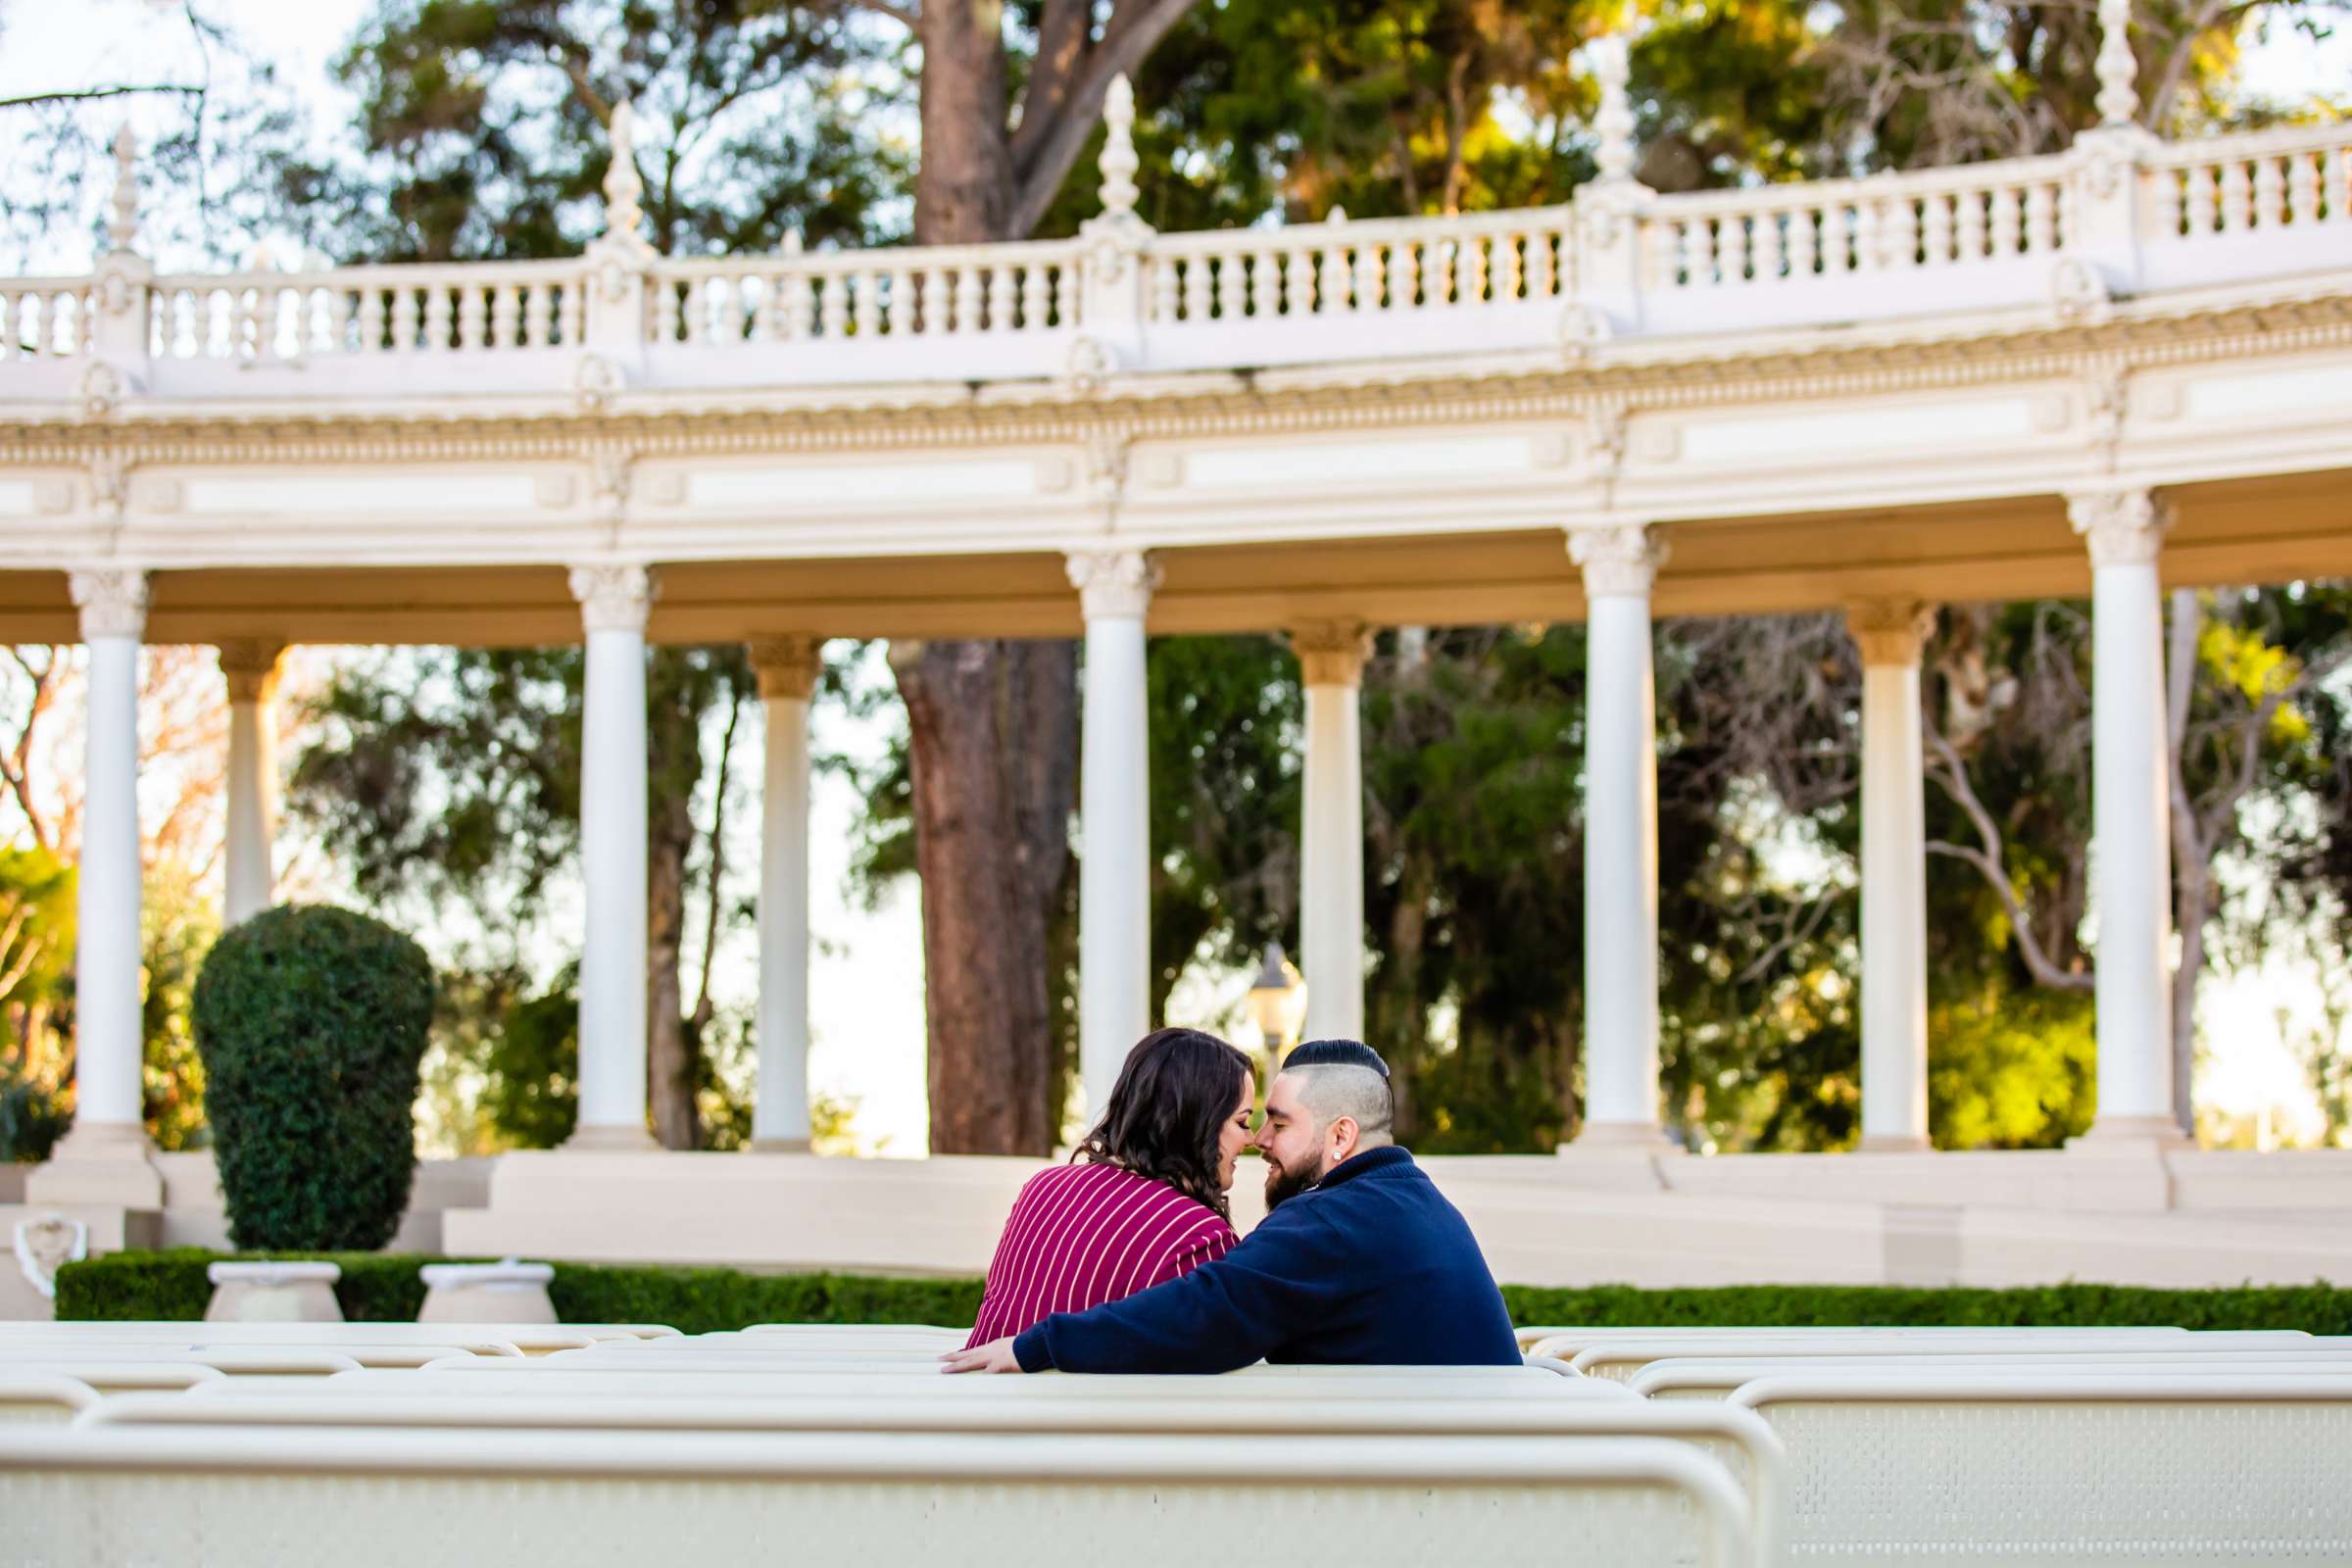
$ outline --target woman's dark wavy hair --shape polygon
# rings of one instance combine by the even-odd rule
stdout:
[[[1163,1183],[1230,1220],[1227,1198],[1218,1181],[1220,1132],[1252,1075],[1251,1060],[1240,1050],[1210,1034],[1194,1029],[1168,1028],[1148,1035],[1129,1052],[1101,1119],[1072,1152],[1072,1162],[1111,1164]]]

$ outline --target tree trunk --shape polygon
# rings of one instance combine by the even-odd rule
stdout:
[[[699,1054],[684,1025],[681,971],[688,860],[697,837],[691,806],[702,768],[702,702],[692,695],[696,676],[689,651],[667,648],[656,650],[649,668],[648,778],[649,788],[648,889],[648,1088],[653,1134],[664,1149],[691,1150],[701,1143],[697,1100]]]
[[[973,640],[894,648],[892,662],[908,713],[915,836],[923,916],[932,1152],[1047,1153],[1058,1134],[1058,1107],[1049,1103],[1053,1079],[1049,924],[1066,861],[1075,778],[1075,656],[1071,644]],[[915,240],[922,244],[975,243],[1006,238],[1014,197],[1000,5],[984,0],[930,0],[921,10],[921,161],[916,184]]]
[[[684,1027],[680,967],[685,915],[686,856],[693,837],[690,819],[683,839],[676,832],[672,816],[685,816],[685,804],[662,802],[654,807],[655,829],[649,845],[648,919],[648,1083],[653,1133],[664,1149],[685,1150],[697,1148],[696,1068]]]
[[[920,82],[921,157],[917,174],[914,239],[920,245],[977,243],[1005,238],[1014,194],[1009,140],[1005,127],[1007,95],[1001,0],[926,0],[921,13],[919,33],[923,55]]]
[[[1049,1004],[1048,912],[1067,858],[1067,824],[1074,779],[1075,684],[1073,652],[1066,643],[955,642],[894,646],[891,660],[908,711],[917,867],[921,883],[929,1054],[930,1146],[933,1153],[1047,1153],[1059,1128],[1049,1100],[1052,1025]]]
[[[2193,1083],[2196,995],[2204,961],[2204,927],[2211,906],[2211,852],[2185,785],[2182,759],[2194,680],[2202,614],[2196,592],[2180,588],[2171,595],[2167,681],[2168,747],[2173,849],[2174,922],[2180,941],[2180,962],[2172,977],[2174,1115],[2184,1131],[2194,1137]]]

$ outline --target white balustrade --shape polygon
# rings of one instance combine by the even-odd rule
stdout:
[[[1194,369],[1228,364],[1229,340],[1189,335],[1240,321],[1298,323],[1300,332],[1250,333],[1247,364],[1289,364],[1459,348],[1547,347],[1557,341],[1557,311],[1519,309],[1579,298],[1583,248],[1630,223],[1633,261],[1611,263],[1628,293],[1604,301],[1611,339],[1815,325],[1958,310],[2048,307],[2055,259],[2087,260],[2136,292],[2288,275],[2341,264],[2340,227],[2352,221],[2352,126],[2297,126],[2130,150],[2121,194],[2099,149],[1896,174],[1663,195],[1621,184],[1559,207],[1160,235],[1140,225],[1101,250],[1103,236],[993,244],[688,258],[601,254],[595,259],[364,266],[326,270],[0,280],[0,358],[35,396],[55,396],[66,383],[34,366],[91,355],[103,298],[144,300],[147,360],[241,368],[389,355],[416,362],[391,389],[425,392],[434,362],[553,349],[547,368],[489,384],[570,390],[569,357],[589,340],[695,350],[694,362],[789,343],[822,350],[750,373],[805,381],[1051,374],[1065,362],[1059,344],[1024,349],[1012,341],[1078,329],[1090,268],[1109,265],[1099,299],[1133,298],[1105,326],[1139,333],[1112,355],[1121,369]],[[927,364],[883,341],[986,336],[1005,351],[971,344]],[[600,302],[643,298],[643,319],[596,324]],[[131,377],[136,396],[169,399],[203,383]],[[697,374],[665,360],[623,374],[677,385]],[[1393,318],[1390,330],[1307,329],[1365,316]],[[606,295],[614,266],[643,279]],[[1810,287],[1853,277],[1869,286]]]
[[[1571,209],[1561,207],[1435,219],[1357,220],[1300,228],[1233,230],[1153,236],[1149,319],[1164,323],[1472,308],[1559,297],[1575,275],[1568,255]]]
[[[715,346],[868,337],[934,336],[1042,331],[1074,323],[1078,253],[1073,242],[1053,241],[990,246],[911,248],[881,253],[850,251],[660,261],[652,269],[655,311],[648,331],[652,342]]]
[[[89,279],[28,279],[0,283],[0,361],[19,359],[52,359],[79,357],[88,351],[91,312]]]
[[[2352,221],[2352,136],[2341,123],[2297,127],[2164,147],[2154,154],[2142,174],[2149,198],[2142,238],[2161,240]]]
[[[2066,238],[2059,217],[2069,168],[2062,159],[2033,159],[1887,176],[1655,197],[1639,226],[1652,287],[1669,290],[1770,284],[1855,272],[1894,272],[1967,267],[2057,252]]]
[[[148,287],[149,354],[160,359],[293,362],[315,357],[409,353],[476,353],[575,344],[579,336],[582,284],[576,263],[491,263],[465,265],[380,266],[307,273],[259,272],[158,276]]]

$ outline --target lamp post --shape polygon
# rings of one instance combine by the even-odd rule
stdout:
[[[1284,1054],[1296,1043],[1306,1013],[1307,988],[1298,969],[1289,962],[1279,942],[1266,948],[1264,961],[1247,997],[1247,1011],[1260,1038],[1267,1060],[1267,1083],[1279,1071]]]

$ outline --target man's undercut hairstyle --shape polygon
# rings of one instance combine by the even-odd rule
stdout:
[[[1344,1116],[1355,1121],[1360,1146],[1375,1147],[1393,1142],[1395,1102],[1388,1064],[1372,1050],[1360,1042],[1334,1039],[1304,1042],[1283,1059],[1281,1071],[1298,1076],[1300,1099],[1312,1113],[1319,1129]]]

